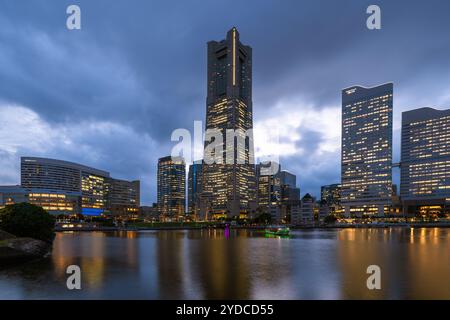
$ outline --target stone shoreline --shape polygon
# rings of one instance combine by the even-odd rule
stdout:
[[[32,260],[45,257],[51,254],[52,244],[40,240],[29,238],[19,238],[0,230],[0,268],[7,267]]]

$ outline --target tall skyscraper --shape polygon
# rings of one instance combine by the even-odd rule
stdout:
[[[289,186],[295,188],[297,184],[296,183],[296,175],[293,174],[285,170],[281,170],[279,176],[280,174],[281,183],[282,185]]]
[[[109,211],[112,215],[136,215],[139,213],[140,201],[140,180],[133,181],[129,181],[116,179],[106,179],[106,204]]]
[[[158,209],[163,220],[172,221],[183,220],[185,213],[185,184],[186,176],[184,159],[180,157],[173,158],[170,156],[169,156],[158,159],[157,186],[157,193]]]
[[[341,200],[346,216],[354,214],[358,216],[363,214],[382,215],[389,212],[389,208],[391,204],[392,188],[392,121],[393,99],[393,83],[389,83],[370,88],[355,86],[342,90],[342,127],[341,182],[342,188]]]
[[[442,213],[450,209],[450,109],[444,110],[437,110],[430,108],[421,108],[402,113],[401,165],[401,189],[400,193],[403,204],[404,212],[411,214]]]
[[[279,205],[281,200],[281,190],[280,169],[280,165],[276,163],[268,162],[270,163],[261,163],[256,166],[257,195],[257,202],[258,206],[264,209],[267,209],[269,205]],[[278,168],[272,171],[272,167],[274,168]]]
[[[341,184],[331,184],[329,185],[321,186],[321,205],[323,206],[327,206],[329,210],[329,213],[334,214],[340,214],[341,212]]]
[[[340,205],[341,197],[341,185],[339,184],[331,184],[329,185],[321,186],[321,199],[322,201],[326,201],[329,206],[334,205]]]
[[[281,170],[280,173],[281,191],[282,197],[281,195],[282,204],[286,205],[290,205],[294,204],[299,201],[300,201],[300,190],[296,185],[296,175],[293,174],[285,170]]]
[[[208,217],[217,218],[221,217],[246,216],[250,211],[251,205],[255,203],[255,173],[253,143],[253,133],[247,130],[253,129],[252,114],[252,48],[242,44],[239,39],[239,34],[236,28],[232,28],[227,34],[226,39],[219,42],[215,41],[208,42],[207,98],[206,115],[206,130],[218,130],[223,140],[223,152],[211,151],[207,147],[214,142],[219,143],[213,139],[206,139],[203,172],[202,201],[209,203],[201,207],[208,208]],[[235,130],[236,136],[228,137],[229,130]],[[212,158],[217,159],[213,164],[208,159]]]
[[[188,212],[191,214],[198,214],[197,210],[199,209],[199,204],[200,196],[202,188],[202,162],[197,162],[189,165],[188,182]]]

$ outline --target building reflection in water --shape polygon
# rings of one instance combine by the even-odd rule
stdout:
[[[224,230],[220,229],[202,231],[201,237],[210,240],[197,241],[192,243],[191,250],[191,261],[194,281],[200,284],[204,299],[244,299],[249,297],[250,277],[248,250],[249,239],[246,237],[246,233],[239,230],[230,230],[228,236],[231,238],[226,239],[224,235]]]
[[[342,276],[342,299],[437,299],[450,296],[449,261],[448,247],[449,235],[446,229],[434,229],[422,228],[418,229],[387,228],[383,229],[346,229],[338,231],[338,247],[339,269]],[[369,274],[365,273],[368,265],[378,265],[381,269],[381,290],[368,290],[366,284]]]
[[[157,278],[159,295],[159,299],[182,299],[186,288],[184,288],[184,277],[189,277],[185,270],[184,247],[183,243],[186,236],[186,231],[161,231],[156,233],[156,237],[157,241],[156,248]]]
[[[450,299],[449,266],[449,228],[404,228],[317,230],[294,230],[290,239],[268,238],[258,232],[231,228],[227,233],[222,229],[106,233],[98,232],[58,233],[54,245],[52,257],[6,272],[0,272],[0,298],[8,298],[7,293],[16,298],[132,299],[399,299]],[[82,290],[68,291],[65,285],[67,277],[66,267],[73,264],[82,268]],[[366,284],[368,276],[366,272],[367,266],[374,264],[381,267],[381,290],[368,290]]]
[[[54,272],[53,276],[64,284],[67,278],[66,270],[69,265],[76,265],[80,266],[82,277],[82,286],[84,290],[89,291],[89,294],[95,296],[95,293],[102,294],[102,291],[108,289],[107,284],[112,279],[117,270],[129,269],[136,270],[139,268],[137,232],[116,232],[112,233],[96,232],[92,232],[86,233],[81,232],[77,233],[58,233],[54,242],[52,257]]]
[[[101,286],[104,280],[105,263],[104,258],[105,251],[104,249],[105,241],[103,233],[94,233],[90,234],[82,233],[79,234],[75,233],[62,235],[58,233],[54,243],[53,254],[52,254],[56,276],[63,278],[67,277],[66,270],[69,265],[76,265],[80,266],[83,278],[83,285],[91,289],[95,289]],[[77,241],[73,241],[72,237],[76,237]]]
[[[224,230],[211,229],[199,231],[158,232],[157,256],[159,289],[161,298],[172,299],[192,298],[197,299],[202,298],[206,299],[235,298],[249,298],[249,284],[248,259],[245,255],[247,240],[244,233],[235,239],[230,233],[229,237],[234,239],[227,240],[224,234]]]
[[[407,266],[408,281],[405,290],[405,298],[414,299],[443,299],[443,297],[450,298],[450,263],[449,250],[450,238],[447,230],[440,228],[411,228],[410,233],[411,242],[408,246],[407,260],[404,262]]]

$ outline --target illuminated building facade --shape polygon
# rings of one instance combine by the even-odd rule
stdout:
[[[81,193],[81,213],[84,215],[98,215],[103,213],[106,209],[106,187],[105,180],[110,178],[109,173],[107,172],[71,162],[53,159],[30,157],[21,157],[21,186],[25,188],[52,190],[56,193],[60,193],[66,191]]]
[[[341,184],[331,184],[329,185],[321,186],[321,204],[324,205],[328,206],[330,215],[331,214],[338,214],[340,213],[341,201]]]
[[[206,130],[217,130],[223,139],[222,153],[215,150],[209,151],[207,146],[216,141],[212,139],[205,139],[205,152],[203,169],[202,200],[208,202],[201,208],[207,208],[206,215],[214,219],[222,217],[247,216],[251,207],[256,205],[256,188],[253,143],[253,135],[251,131],[253,127],[252,112],[252,48],[239,42],[239,34],[236,28],[232,28],[227,34],[226,39],[219,42],[213,41],[208,42],[208,60],[206,126]],[[236,134],[232,141],[227,141],[227,130],[234,130]],[[205,160],[215,158],[214,164]]]
[[[80,192],[61,191],[41,189],[34,189],[24,188],[20,186],[2,186],[0,189],[0,209],[7,205],[25,202],[33,204],[41,207],[45,210],[52,214],[58,215],[59,214],[77,214],[81,212],[80,199]]]
[[[282,185],[294,187],[296,187],[297,183],[296,179],[296,175],[293,174],[285,170],[280,171],[280,177]]]
[[[281,188],[280,169],[280,165],[276,163],[272,163],[261,163],[256,166],[257,195],[257,203],[260,208],[267,209],[271,205],[279,205],[281,200]],[[274,171],[273,168],[277,168]]]
[[[308,193],[301,199],[300,216],[300,224],[310,224],[314,222],[314,217],[315,201],[313,197]]]
[[[28,202],[28,198],[26,193],[24,189],[22,187],[18,186],[0,186],[0,209],[6,207],[4,206],[9,205],[17,203]]]
[[[289,220],[293,221],[293,218],[298,207],[301,206],[300,193],[300,188],[297,188],[297,180],[295,175],[285,170],[281,170],[279,176],[280,174],[281,190],[281,214],[283,222],[289,222]]]
[[[185,202],[186,198],[185,194],[186,190],[185,188],[186,172],[184,159],[180,157],[174,157],[169,156],[158,159],[157,186],[157,193],[158,209],[162,220],[169,221],[175,221],[184,219],[185,215]]]
[[[347,216],[353,215],[360,216],[364,214],[381,216],[389,213],[391,204],[392,186],[392,120],[393,98],[393,83],[388,83],[375,87],[369,88],[354,86],[342,90],[342,136],[341,171],[341,183],[342,187],[341,200],[344,211]]]
[[[93,215],[121,213],[126,214],[132,214],[137,213],[140,205],[140,185],[139,181],[130,182],[111,178],[108,172],[66,161],[52,159],[32,157],[21,157],[21,186],[16,187],[23,195],[22,200],[41,206],[52,214],[74,214]],[[18,203],[20,197],[9,194],[10,202]]]
[[[202,170],[203,170],[201,161],[192,164],[189,166],[188,181],[188,213],[196,215],[198,214],[200,197],[201,192],[202,188]]]
[[[401,168],[401,185],[400,192],[404,213],[413,214],[442,213],[449,210],[450,204],[450,109],[444,110],[438,110],[430,108],[421,108],[402,113]]]
[[[280,171],[281,192],[281,196],[282,204],[288,206],[297,203],[300,199],[300,190],[297,186],[296,179],[296,175],[293,174],[285,170]]]
[[[140,180],[131,181],[114,179],[106,179],[106,202],[108,210],[111,215],[116,215],[123,216],[121,215],[136,216],[139,214],[140,194]]]

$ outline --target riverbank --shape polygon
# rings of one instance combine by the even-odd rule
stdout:
[[[20,238],[0,230],[0,268],[9,267],[9,266],[18,264],[32,260],[44,257],[50,254],[52,245],[43,241],[30,238]]]
[[[169,224],[171,223],[156,224],[152,224],[135,226],[119,227],[87,226],[83,226],[79,224],[73,227],[69,226],[63,227],[58,225],[55,229],[56,232],[75,231],[77,232],[82,231],[128,231],[173,230],[190,230],[213,229],[221,229],[225,228],[225,224],[221,224],[205,223],[206,224],[197,223],[185,224],[177,223]],[[442,222],[438,223],[400,223],[356,224],[341,224],[319,225],[288,226],[294,230],[311,229],[347,229],[356,228],[360,229],[383,228],[450,228],[450,223]],[[262,225],[232,225],[231,229],[242,229],[259,230],[267,228],[267,226]]]

